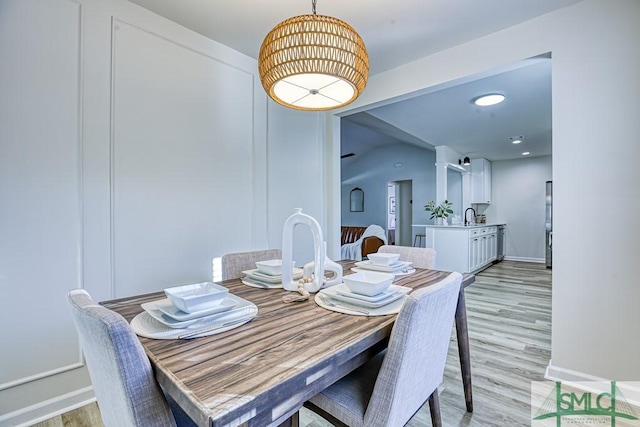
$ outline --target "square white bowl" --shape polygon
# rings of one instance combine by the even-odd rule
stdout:
[[[367,255],[367,256],[370,261],[374,264],[381,265],[393,265],[399,261],[400,255],[391,253],[371,253]]]
[[[282,274],[282,259],[273,259],[271,260],[259,261],[255,262],[256,267],[260,272],[265,274],[274,276]],[[293,262],[291,266],[295,266],[295,262]]]
[[[219,305],[228,295],[228,289],[222,286],[212,282],[204,282],[200,283],[178,286],[165,289],[164,291],[166,295],[174,305],[184,312],[189,313],[196,312]]]
[[[342,277],[343,281],[353,293],[369,296],[377,295],[388,290],[396,275],[386,273],[366,271],[360,271],[360,272]]]

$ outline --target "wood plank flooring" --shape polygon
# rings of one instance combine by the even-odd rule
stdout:
[[[530,406],[530,382],[542,380],[550,357],[551,319],[551,270],[546,269],[544,264],[503,261],[477,274],[475,283],[466,289],[466,298],[470,337],[474,406],[474,413],[466,413],[455,333],[453,333],[447,363],[444,382],[439,389],[443,423],[444,427],[514,427],[531,425]],[[100,426],[97,405],[93,404],[37,424],[38,427],[83,426]],[[332,425],[304,408],[299,419],[301,427],[327,427]],[[406,427],[431,426],[429,411],[427,403],[408,423]]]
[[[465,412],[459,364],[454,335],[449,350],[444,383],[440,388],[440,402],[444,426],[490,427],[495,426],[531,426],[530,393],[531,381],[542,381],[550,358],[551,338],[551,271],[542,264],[502,261],[476,275],[476,282],[466,289],[466,298],[470,340],[474,406],[473,414]],[[412,427],[430,425],[428,406],[425,406],[407,425]]]

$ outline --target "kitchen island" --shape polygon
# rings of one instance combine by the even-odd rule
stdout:
[[[415,224],[411,226],[425,231],[426,240],[425,246],[436,250],[436,268],[439,269],[464,273],[475,273],[487,267],[498,259],[498,226],[504,226],[505,222],[495,222],[493,223],[466,225],[441,225]]]

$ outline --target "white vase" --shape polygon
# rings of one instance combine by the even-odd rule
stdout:
[[[435,225],[444,225],[444,218],[436,217],[435,220]]]

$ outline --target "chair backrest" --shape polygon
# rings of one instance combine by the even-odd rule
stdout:
[[[263,261],[273,259],[282,259],[282,251],[279,249],[268,249],[264,250],[246,252],[225,254],[222,258],[221,262],[222,272],[222,280],[234,279],[242,277],[242,271],[248,270],[256,268],[255,263],[257,261]]]
[[[397,426],[404,425],[420,408],[442,381],[462,277],[461,273],[452,273],[437,284],[412,292],[407,298],[394,325],[387,350],[378,375],[364,418],[364,425]]]
[[[435,269],[436,263],[436,251],[431,248],[413,247],[390,245],[383,245],[378,250],[378,252],[399,254],[401,262],[402,261],[412,262],[412,266],[418,268]]]
[[[154,377],[150,363],[140,342],[128,323],[121,315],[94,303],[89,294],[81,289],[75,289],[68,292],[67,298],[71,306],[90,376],[98,402],[103,421],[106,426],[177,426],[166,399]]]

